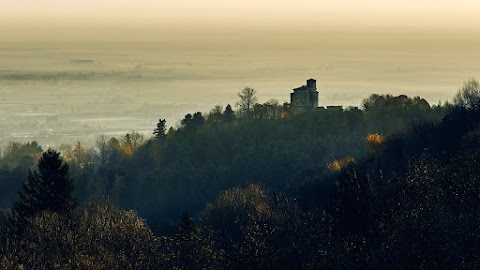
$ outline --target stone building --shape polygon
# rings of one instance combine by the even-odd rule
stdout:
[[[311,111],[318,108],[318,92],[316,86],[316,80],[314,79],[307,80],[307,84],[297,88],[293,89],[293,93],[291,93],[291,101],[290,105],[294,114],[298,114],[306,112]]]

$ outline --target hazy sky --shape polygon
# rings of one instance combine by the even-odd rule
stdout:
[[[67,34],[66,29],[74,29],[81,32],[89,31],[101,37],[109,29],[115,28],[136,29],[171,29],[191,30],[252,29],[259,28],[297,31],[321,28],[354,28],[363,27],[374,28],[451,29],[471,29],[480,25],[480,0],[404,0],[400,1],[376,0],[288,0],[239,0],[235,1],[217,0],[104,0],[0,0],[0,39],[5,40],[25,39],[30,36],[44,36],[62,34]]]
[[[134,128],[149,130],[161,114],[174,123],[188,112],[199,110],[205,111],[218,104],[235,104],[237,91],[248,85],[257,89],[261,103],[273,98],[282,102],[288,100],[292,88],[300,86],[309,78],[317,78],[320,95],[319,105],[359,105],[362,99],[373,93],[419,95],[434,103],[451,99],[464,81],[480,75],[480,14],[480,0],[223,0],[0,0],[0,96],[14,104],[17,111],[22,112],[30,110],[57,114],[57,107],[47,104],[66,104],[73,109],[72,117],[79,117],[76,113],[90,115],[90,104],[97,104],[102,111],[94,116],[103,119],[112,113],[112,104],[120,104],[117,111],[136,111],[146,119],[151,112],[151,122],[141,122],[143,126]],[[69,74],[81,75],[86,72],[94,77],[90,80],[69,80]],[[74,59],[92,60],[94,64],[83,65],[70,61]],[[122,128],[131,122],[113,122]],[[36,78],[51,77],[60,79],[40,81]],[[26,80],[11,80],[12,76]]]

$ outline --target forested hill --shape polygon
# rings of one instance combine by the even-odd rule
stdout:
[[[156,231],[175,228],[179,217],[185,211],[195,215],[204,209],[206,204],[216,198],[221,191],[234,187],[257,183],[273,191],[286,190],[294,195],[316,176],[328,173],[328,165],[336,160],[362,158],[369,149],[366,139],[369,134],[389,135],[405,128],[415,122],[435,122],[441,120],[451,105],[429,105],[424,99],[417,97],[382,95],[372,95],[363,101],[361,109],[350,107],[345,109],[330,107],[295,116],[286,106],[273,101],[248,107],[243,105],[235,112],[229,105],[224,109],[218,106],[207,114],[197,113],[187,114],[178,127],[166,130],[167,123],[161,119],[155,129],[155,137],[145,141],[135,130],[121,138],[98,137],[96,149],[84,149],[79,141],[75,146],[65,146],[60,149],[63,157],[70,165],[76,188],[77,197],[83,201],[93,196],[110,196],[115,203],[128,209],[136,209]],[[27,167],[35,166],[42,149],[35,143],[22,145],[13,143],[4,153],[1,188],[2,208],[8,208],[16,196],[16,192],[24,181]],[[317,203],[309,198],[302,201],[308,208]]]
[[[320,110],[298,116],[289,114],[281,104],[269,103],[255,106],[249,111],[231,111],[229,106],[225,109],[216,108],[204,116],[200,113],[187,114],[177,129],[171,129],[164,133],[165,122],[159,121],[156,137],[131,152],[131,157],[119,148],[119,154],[109,153],[109,160],[94,169],[84,168],[76,176],[79,197],[86,198],[94,192],[102,195],[109,193],[121,207],[137,209],[155,229],[158,224],[165,230],[168,226],[176,226],[178,219],[185,210],[195,216],[222,191],[234,187],[257,183],[273,191],[286,190],[294,192],[306,181],[310,181],[308,173],[313,168],[321,173],[325,173],[330,162],[347,157],[361,158],[367,150],[366,138],[368,134],[377,133],[386,136],[407,126],[414,121],[439,121],[445,113],[447,106],[430,106],[424,99],[415,98],[373,95],[363,103],[364,110],[354,108],[340,109],[336,108]]]
[[[336,179],[335,193],[326,211],[326,215],[332,232],[329,246],[335,254],[327,264],[339,267],[334,269],[473,269],[480,267],[480,237],[478,233],[480,210],[478,203],[480,191],[480,112],[477,105],[473,108],[458,107],[450,111],[439,124],[421,123],[390,137],[380,144],[374,144],[368,157],[355,165],[348,164],[340,170]]]
[[[329,108],[293,116],[286,107],[273,103],[259,104],[242,111],[217,108],[204,116],[200,113],[187,114],[178,128],[166,130],[165,120],[159,120],[154,137],[144,142],[136,131],[121,138],[99,138],[97,151],[82,149],[78,142],[71,154],[64,150],[62,159],[53,149],[43,153],[36,143],[20,145],[4,154],[1,184],[8,189],[14,187],[22,191],[19,198],[5,210],[1,237],[0,266],[6,269],[31,268],[47,269],[60,266],[70,269],[402,269],[477,269],[480,265],[479,205],[480,181],[480,91],[478,82],[470,81],[456,96],[452,105],[431,106],[420,98],[373,95],[364,101],[361,109]],[[39,154],[38,171],[28,174],[27,183],[20,187],[16,186],[27,177],[17,178],[21,171],[36,159]],[[117,206],[135,211],[126,211]]]

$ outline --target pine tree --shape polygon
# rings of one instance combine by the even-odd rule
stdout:
[[[223,113],[223,114],[225,121],[229,122],[234,120],[235,119],[235,115],[230,104],[228,104],[225,109]]]
[[[164,119],[159,119],[157,126],[153,133],[158,141],[163,141],[163,140],[166,136],[166,120]]]
[[[38,171],[29,171],[27,179],[19,193],[19,201],[13,204],[12,213],[9,219],[17,232],[21,232],[30,222],[35,216],[43,211],[48,211],[63,214],[67,214],[76,207],[76,201],[73,195],[74,188],[72,179],[70,178],[68,165],[59,157],[60,154],[53,150],[48,150],[42,154],[42,156],[38,162]]]

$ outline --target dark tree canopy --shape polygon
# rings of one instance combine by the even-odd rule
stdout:
[[[185,127],[189,126],[192,121],[193,116],[189,113],[190,114],[185,115],[184,119],[181,120],[181,124],[184,128]]]
[[[38,162],[38,171],[29,171],[27,180],[19,193],[19,199],[14,205],[12,209],[12,215],[11,220],[20,227],[25,224],[36,215],[43,211],[48,211],[63,214],[65,214],[74,209],[76,205],[76,201],[73,195],[74,186],[72,180],[69,175],[69,168],[59,156],[60,154],[53,150],[48,150],[42,154],[42,156]]]
[[[205,122],[205,118],[203,116],[201,112],[197,112],[193,114],[192,124],[194,124],[195,126],[199,126],[201,125]]]
[[[186,129],[190,129],[198,127],[204,124],[205,123],[205,119],[202,114],[201,112],[197,112],[193,114],[193,116],[190,114],[185,115],[184,119],[181,122],[182,126]]]

